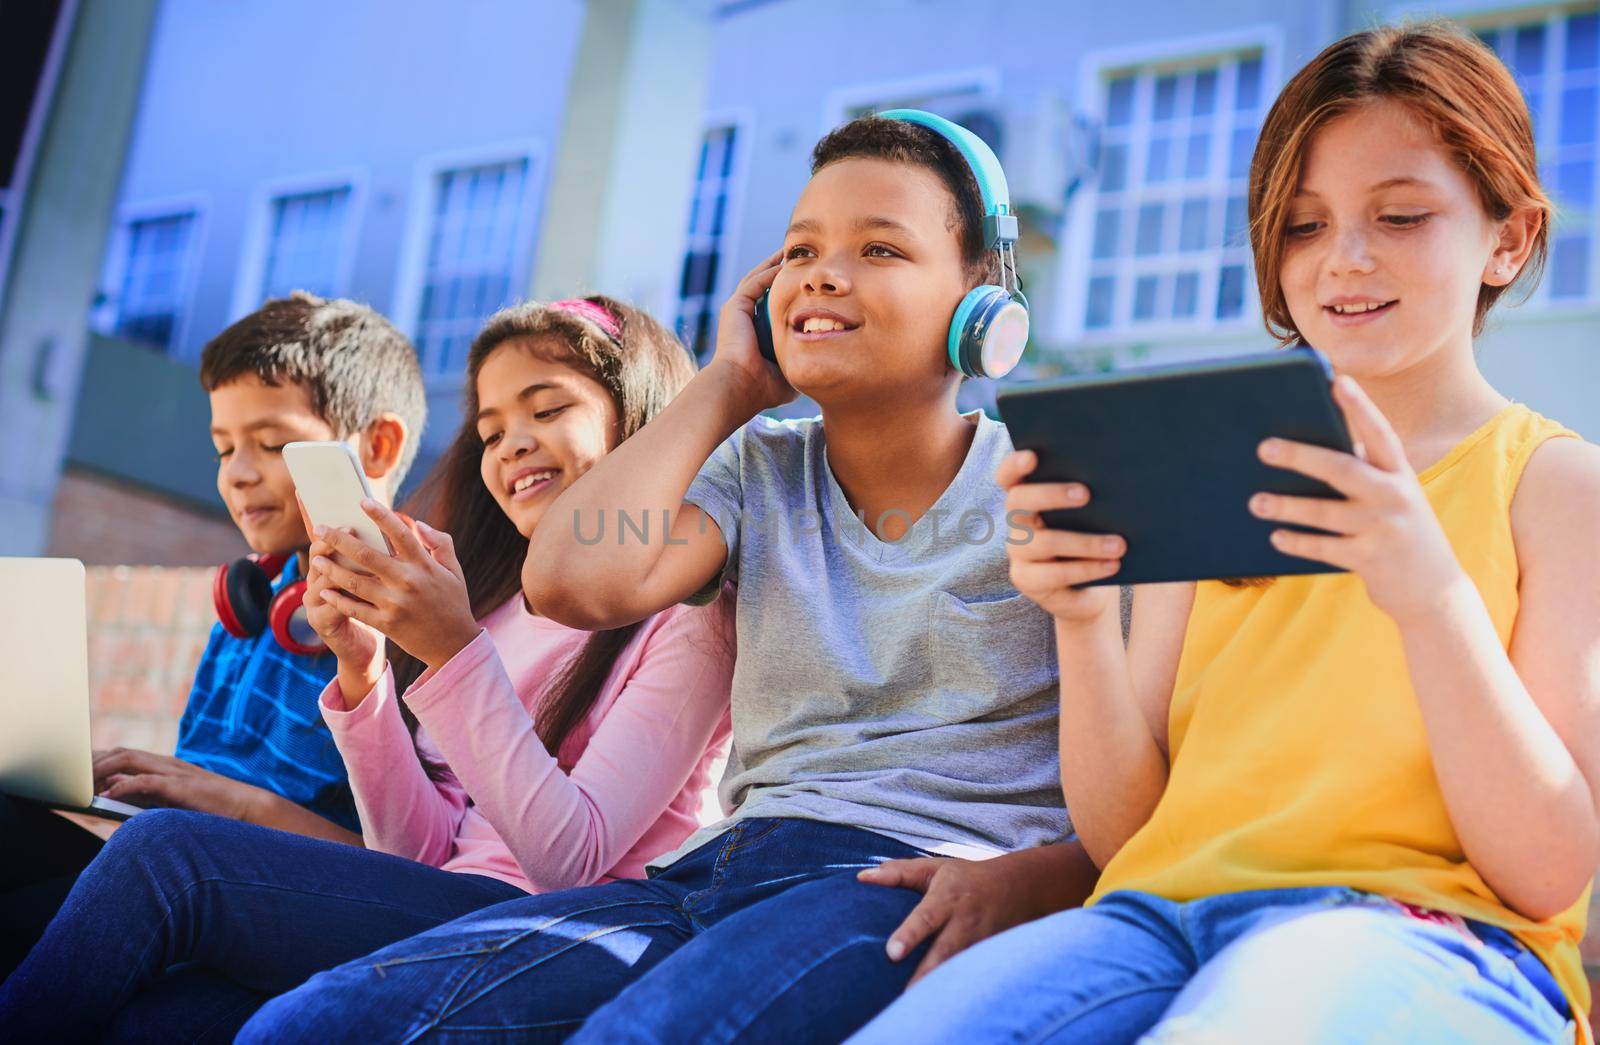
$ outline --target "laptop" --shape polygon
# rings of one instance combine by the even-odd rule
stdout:
[[[94,795],[90,733],[85,571],[81,562],[72,559],[0,558],[0,792],[59,808],[122,821],[144,810],[140,807]]]

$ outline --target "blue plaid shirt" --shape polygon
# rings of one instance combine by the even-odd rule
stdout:
[[[211,630],[180,725],[176,757],[216,773],[270,790],[353,831],[361,830],[344,764],[318,706],[319,695],[336,673],[337,660],[330,652],[313,658],[290,653],[278,644],[269,628],[250,640],[230,636],[219,623]],[[298,576],[298,562],[292,558],[272,587],[275,594]]]

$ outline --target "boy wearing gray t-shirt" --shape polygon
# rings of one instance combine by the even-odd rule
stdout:
[[[1028,519],[1008,519],[994,472],[1012,445],[1002,425],[954,406],[962,375],[947,352],[952,316],[973,288],[999,279],[985,236],[986,188],[953,138],[908,120],[862,117],[821,140],[782,249],[746,275],[722,311],[715,359],[652,421],[569,486],[532,537],[523,588],[535,610],[572,627],[613,629],[709,591],[736,600],[738,653],[732,693],[733,749],[721,796],[731,816],[654,862],[648,881],[623,881],[503,903],[326,974],[269,1006],[250,1028],[265,1038],[337,1024],[352,1036],[401,1037],[424,1025],[439,1030],[533,1026],[603,1041],[841,1040],[890,1002],[923,966],[999,930],[1084,899],[1095,871],[1071,835],[1058,781],[1056,656],[1050,619],[1010,585],[1005,541],[1031,539]],[[800,391],[821,405],[821,418],[777,423],[757,415]],[[757,298],[768,290],[776,367],[762,358],[752,320]]]

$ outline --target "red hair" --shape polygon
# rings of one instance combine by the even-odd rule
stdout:
[[[1331,120],[1373,101],[1399,102],[1436,135],[1474,185],[1486,215],[1499,222],[1521,209],[1534,209],[1541,215],[1533,251],[1513,284],[1536,285],[1547,257],[1551,202],[1539,184],[1533,130],[1527,106],[1509,71],[1486,45],[1448,21],[1434,20],[1411,25],[1379,27],[1350,35],[1327,47],[1288,82],[1267,114],[1252,160],[1248,189],[1249,225],[1263,319],[1269,333],[1283,345],[1300,340],[1281,287],[1281,269],[1291,202],[1301,178],[1305,153],[1314,133]],[[1510,286],[1481,285],[1472,329],[1479,335],[1488,311]]]

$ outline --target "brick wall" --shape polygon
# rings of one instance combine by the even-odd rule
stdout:
[[[131,746],[169,754],[176,743],[177,727],[204,644],[215,619],[211,590],[214,567],[94,566],[87,568],[91,733],[94,747]]]
[[[214,512],[96,473],[70,467],[63,471],[52,508],[52,523],[47,555],[82,559],[87,565],[135,563],[169,566],[213,566],[247,554],[248,547],[218,502]]]

